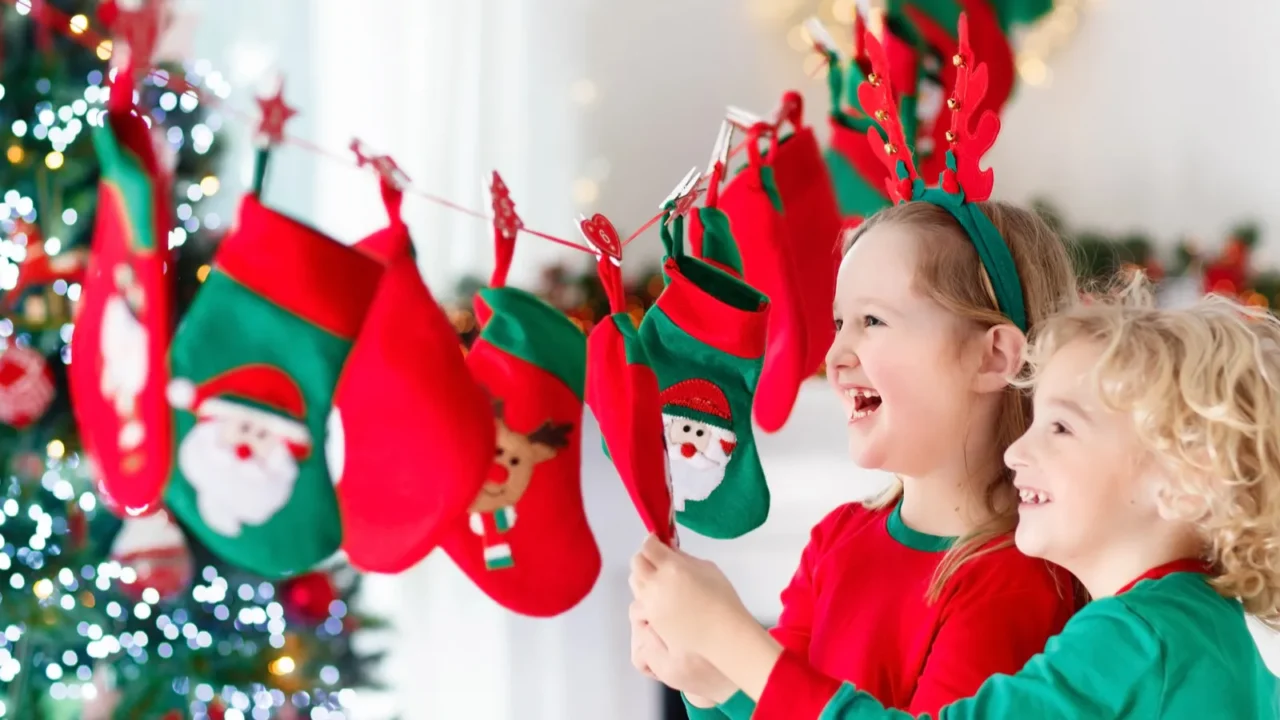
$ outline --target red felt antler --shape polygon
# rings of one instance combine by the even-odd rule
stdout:
[[[864,32],[863,40],[871,67],[867,80],[858,86],[858,100],[863,109],[872,116],[887,135],[887,139],[881,136],[877,128],[873,127],[866,132],[872,152],[890,171],[890,177],[886,179],[886,190],[894,203],[911,200],[913,180],[918,176],[911,154],[911,146],[906,139],[892,87],[889,78],[889,66],[884,49],[877,38],[870,32]],[[899,179],[897,169],[898,161],[904,162],[908,177]]]
[[[969,40],[967,16],[960,14],[958,30],[958,51],[952,60],[957,70],[954,95],[946,101],[951,113],[951,126],[946,136],[956,163],[956,172],[948,170],[943,173],[943,188],[951,193],[963,188],[967,202],[983,201],[990,197],[994,182],[994,172],[990,169],[982,169],[979,164],[983,156],[994,144],[1000,130],[1000,120],[994,112],[986,109],[978,116],[976,126],[972,126],[973,117],[988,89],[987,65],[975,62]]]

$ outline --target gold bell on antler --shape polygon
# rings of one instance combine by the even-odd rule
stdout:
[[[885,143],[885,152],[890,155],[896,154],[897,151],[895,146],[891,143]]]
[[[880,79],[877,73],[872,72],[867,75],[867,81],[870,85],[874,87],[878,87],[880,83]]]
[[[886,111],[882,110],[877,110],[875,113],[875,117],[878,122],[883,123],[888,120],[888,115]]]
[[[957,136],[953,131],[948,130],[945,134],[946,141],[950,143],[955,143]]]
[[[960,104],[958,98],[954,97],[949,97],[946,102],[948,109],[954,111],[959,108]]]
[[[959,53],[952,56],[952,62],[955,67],[964,67],[965,65],[964,57]]]

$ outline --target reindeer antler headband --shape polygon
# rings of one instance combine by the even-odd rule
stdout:
[[[987,66],[975,63],[969,43],[967,17],[961,13],[958,28],[958,52],[952,59],[957,71],[954,94],[946,100],[951,122],[947,134],[946,169],[940,173],[937,187],[930,187],[919,177],[912,158],[912,148],[906,138],[889,80],[888,63],[884,49],[872,33],[865,33],[864,40],[872,71],[858,89],[859,103],[879,124],[866,132],[873,152],[890,170],[892,176],[886,180],[886,189],[893,202],[925,201],[943,208],[957,220],[974,244],[992,287],[1000,310],[1023,331],[1027,331],[1027,320],[1021,282],[1008,245],[992,222],[974,203],[988,199],[994,183],[993,170],[980,168],[980,159],[994,144],[1000,128],[999,118],[991,111],[984,111],[973,124],[974,112],[988,88]]]

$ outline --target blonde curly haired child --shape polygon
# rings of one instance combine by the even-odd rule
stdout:
[[[1275,718],[1280,707],[1277,680],[1267,669],[1245,624],[1246,612],[1273,626],[1280,626],[1280,322],[1266,311],[1211,297],[1185,309],[1156,309],[1148,288],[1139,281],[1114,297],[1071,310],[1042,324],[1027,354],[1035,396],[1032,427],[1005,453],[1021,498],[1016,544],[1027,555],[1045,558],[1071,571],[1094,599],[1016,675],[989,678],[974,696],[943,707],[936,717],[948,720],[1007,717],[1080,718],[1228,717],[1239,720]],[[655,631],[671,646],[702,655],[755,699],[779,678],[810,671],[756,627],[714,566],[650,542],[644,549],[653,570],[635,581]],[[905,718],[854,685],[826,677],[830,698],[819,712],[822,720]]]

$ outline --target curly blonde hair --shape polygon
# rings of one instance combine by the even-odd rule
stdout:
[[[1221,595],[1239,598],[1247,611],[1272,627],[1280,628],[1280,321],[1268,312],[1213,295],[1183,309],[1157,309],[1149,284],[1140,275],[1124,288],[1046,321],[1037,331],[1027,354],[1032,374],[1066,344],[1088,341],[1102,349],[1091,379],[1101,400],[1109,409],[1131,415],[1141,441],[1173,480],[1159,488],[1158,501],[1163,516],[1191,523],[1199,530],[1215,572],[1213,583]]]
[[[910,202],[883,209],[842,234],[842,253],[846,253],[864,233],[879,225],[901,225],[924,235],[929,241],[920,245],[915,281],[917,289],[954,314],[984,330],[1011,321],[1000,312],[992,285],[971,238],[948,211],[929,202]],[[1078,300],[1076,279],[1066,246],[1050,226],[1036,213],[998,200],[975,203],[997,229],[1009,247],[1021,284],[1030,329]],[[945,584],[964,563],[1011,545],[1018,518],[1018,504],[1011,471],[1001,465],[988,480],[982,492],[992,519],[960,538],[939,564],[926,595],[931,603],[939,598]],[[1012,385],[1003,395],[995,432],[997,457],[1028,429],[1031,413],[1029,395]],[[872,510],[896,504],[903,488],[897,479],[885,492],[864,504]]]

